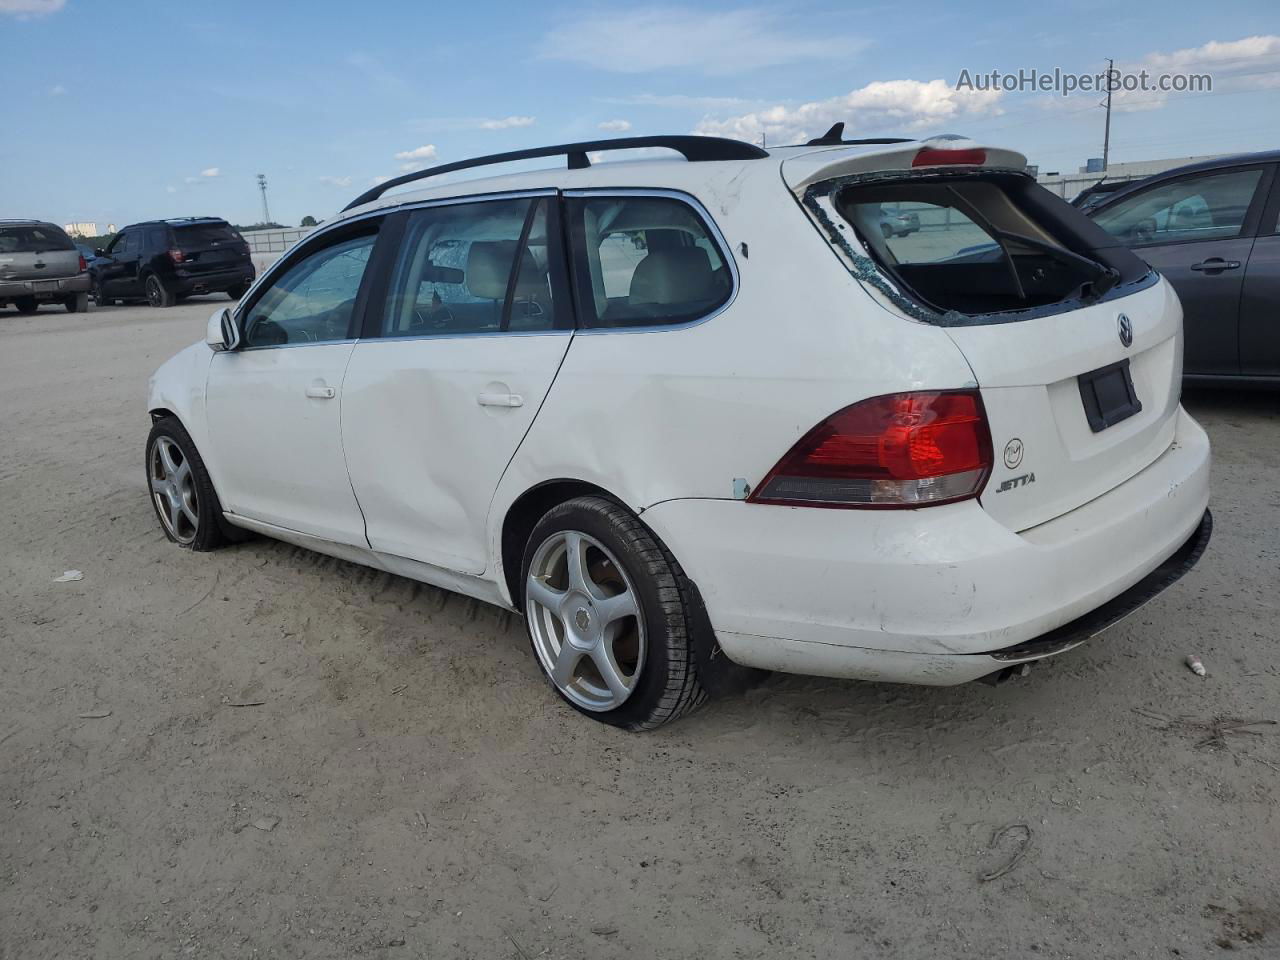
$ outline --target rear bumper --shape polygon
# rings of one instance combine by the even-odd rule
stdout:
[[[994,520],[975,501],[911,511],[849,511],[755,505],[739,501],[681,500],[658,504],[643,514],[700,588],[721,647],[737,663],[786,672],[941,685],[965,682],[1014,664],[1064,652],[1138,608],[1191,568],[1202,553],[1212,527],[1207,512],[1210,445],[1202,429],[1180,409],[1172,446],[1147,468],[1103,496],[1047,523],[1016,534]]]
[[[0,281],[0,300],[10,300],[30,297],[34,297],[38,300],[62,300],[69,296],[88,291],[91,285],[88,272],[69,277],[27,280]]]
[[[251,285],[257,275],[251,262],[246,262],[224,270],[195,273],[184,270],[175,271],[176,292],[181,294],[211,292],[222,292],[235,287]]]

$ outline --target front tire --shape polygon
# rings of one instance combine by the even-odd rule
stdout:
[[[233,287],[224,292],[234,301],[240,300],[248,289],[246,285],[238,285],[240,286]]]
[[[175,296],[155,274],[149,274],[146,279],[144,287],[148,304],[153,307],[172,307],[175,302]]]
[[[677,562],[639,519],[617,503],[602,497],[587,496],[570,500],[548,511],[531,532],[522,564],[522,600],[534,652],[552,687],[575,709],[599,721],[630,730],[652,730],[691,711],[707,698],[697,676],[692,649],[693,609],[690,586]]]
[[[175,417],[167,417],[154,424],[147,441],[145,458],[148,488],[154,510],[167,537],[180,546],[197,551],[209,551],[229,541],[223,528],[222,509],[205,466],[188,433]]]

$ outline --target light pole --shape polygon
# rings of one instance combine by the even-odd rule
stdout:
[[[267,199],[267,181],[264,174],[260,173],[257,176],[257,182],[262,195],[263,219],[264,224],[271,222]]]

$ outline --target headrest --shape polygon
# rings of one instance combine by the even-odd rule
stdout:
[[[466,287],[473,296],[483,299],[504,300],[517,245],[516,241],[504,240],[500,241],[476,241],[471,244],[468,255],[465,277]],[[530,251],[525,247],[515,291],[515,297],[529,297],[545,290],[546,284],[545,279]]]
[[[717,280],[706,251],[696,245],[653,250],[638,264],[631,279],[629,304],[673,304],[714,299],[719,295]]]

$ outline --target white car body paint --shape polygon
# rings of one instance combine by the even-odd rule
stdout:
[[[693,163],[653,160],[521,173],[388,195],[321,225],[312,238],[357,217],[450,198],[539,190],[627,192],[642,189],[688,197],[710,220],[736,278],[732,300],[706,319],[679,327],[333,343],[213,354],[202,342],[163,365],[152,380],[149,408],[170,410],[183,421],[204,458],[231,522],[272,536],[514,608],[501,548],[503,524],[520,496],[550,481],[574,480],[602,488],[636,513],[660,536],[699,588],[721,647],[739,663],[792,672],[940,684],[967,681],[1007,665],[983,653],[1041,636],[1115,597],[1163,563],[1198,527],[1207,505],[1209,450],[1203,431],[1178,407],[1181,309],[1164,280],[1117,301],[1016,323],[944,328],[909,317],[889,295],[855,278],[797,201],[808,185],[834,176],[898,166],[908,147],[781,150],[765,161]],[[962,389],[980,387],[991,423],[996,468],[980,499],[917,510],[836,510],[748,503],[734,498],[735,477],[756,485],[796,440],[834,411],[868,397],[901,391]],[[1083,429],[1074,377],[1115,358],[1115,315],[1121,305],[1134,322],[1133,375],[1144,398],[1143,412],[1102,435]],[[1003,480],[1036,469],[1034,496],[994,492]],[[1016,437],[1023,460],[1006,468],[1000,452]],[[1020,154],[993,150],[992,165],[1014,165]],[[317,385],[335,389],[332,400],[306,396]],[[264,271],[242,304],[277,273]]]

